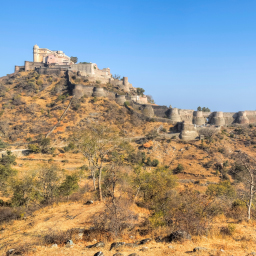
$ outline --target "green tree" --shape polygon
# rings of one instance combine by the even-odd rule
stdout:
[[[77,174],[73,174],[71,175],[66,175],[66,177],[64,181],[62,183],[59,188],[59,191],[60,195],[67,196],[69,201],[69,196],[74,192],[78,190],[79,186],[78,184],[79,178]]]
[[[48,203],[52,202],[54,198],[58,197],[59,185],[60,187],[63,172],[57,165],[51,164],[45,164],[45,165],[41,167],[37,173],[38,185],[37,191],[39,192],[41,197],[42,197],[42,203]]]
[[[76,57],[71,56],[70,59],[72,62],[76,64],[78,60],[78,58]]]
[[[199,106],[197,109],[197,111],[202,111],[202,108]]]
[[[145,91],[143,88],[139,88],[138,86],[137,90],[137,94],[143,96]]]

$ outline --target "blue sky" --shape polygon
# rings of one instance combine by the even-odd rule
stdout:
[[[1,1],[0,30],[0,51],[1,55],[0,70],[0,77],[14,71],[14,65],[23,65],[24,60],[32,61],[32,48],[35,43],[40,47],[55,50],[62,50],[69,56],[77,56],[79,61],[95,62],[101,68],[109,67],[112,73],[128,77],[133,86],[145,88],[147,94],[152,95],[157,104],[187,109],[196,109],[198,105],[208,107],[213,111],[223,111],[256,110],[256,4],[255,0],[127,0],[89,1],[85,0],[15,1]]]

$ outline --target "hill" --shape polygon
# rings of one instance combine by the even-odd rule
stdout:
[[[16,73],[0,79],[0,91],[1,117],[0,124],[2,156],[0,172],[2,179],[0,216],[1,242],[0,252],[4,254],[13,247],[18,252],[34,255],[93,255],[102,248],[90,249],[84,247],[105,240],[107,250],[113,241],[124,241],[130,245],[121,249],[125,256],[135,252],[141,255],[185,255],[190,252],[194,255],[246,255],[256,249],[253,244],[255,240],[255,210],[252,206],[252,220],[245,222],[247,214],[248,187],[243,180],[246,174],[242,164],[233,154],[243,152],[254,159],[256,151],[256,127],[252,124],[237,124],[214,129],[209,128],[204,138],[186,141],[180,140],[175,132],[175,125],[163,119],[148,118],[141,109],[128,104],[120,105],[114,100],[106,97],[74,97],[67,75],[45,75],[33,71]],[[115,150],[105,152],[102,158],[102,178],[103,202],[98,199],[98,188],[94,190],[92,163],[78,146],[75,135],[90,134],[90,127],[108,128],[116,134],[109,139],[107,135],[97,143],[107,140],[109,149],[117,138],[122,145],[115,146]],[[72,77],[71,84],[78,83],[87,86],[98,86],[120,94],[125,93],[108,84],[85,81],[74,81],[81,78]],[[192,240],[169,242],[169,234],[178,230],[184,230],[192,235]],[[54,191],[47,203],[42,197],[50,185]],[[135,242],[144,238],[152,238],[151,242],[144,246],[135,246]],[[74,240],[75,246],[64,246],[68,239]],[[196,246],[207,247],[197,252],[191,252]],[[114,209],[119,212],[116,219],[111,218]],[[105,255],[113,255],[114,252],[103,249]],[[87,237],[88,230],[92,230],[92,239]],[[47,178],[48,182],[45,188],[40,187]],[[43,180],[42,175],[48,172],[50,176]],[[98,168],[94,178],[100,177]],[[51,247],[57,242],[58,248]],[[17,174],[10,175],[13,170]],[[161,242],[157,243],[159,235]],[[145,246],[149,248],[141,251]],[[113,229],[116,224],[119,228]],[[92,204],[86,203],[93,200]]]

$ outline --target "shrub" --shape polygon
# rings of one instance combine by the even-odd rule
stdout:
[[[159,163],[159,160],[155,159],[154,159],[151,164],[152,164],[153,167],[157,167]]]
[[[129,101],[125,101],[124,104],[126,106],[130,106],[130,102]]]
[[[74,150],[75,148],[75,144],[73,143],[69,143],[67,147],[66,145],[64,148],[65,152],[67,152],[71,150]]]
[[[0,207],[0,224],[4,222],[7,222],[11,220],[15,220],[20,218],[21,216],[21,211],[18,209],[13,208],[9,207]]]
[[[234,188],[231,184],[230,181],[223,181],[218,184],[213,184],[209,185],[206,191],[206,194],[212,196],[217,196],[215,197],[221,196],[234,197],[236,193]]]
[[[178,164],[178,165],[173,171],[174,174],[176,174],[180,173],[184,171],[184,166],[182,164]]]
[[[29,144],[28,147],[28,149],[34,153],[40,153],[41,151],[40,147],[36,144]]]
[[[41,85],[43,84],[42,80],[37,80],[36,84],[40,86]]]
[[[66,196],[69,197],[74,191],[78,190],[79,186],[78,187],[78,182],[79,178],[77,174],[73,174],[71,175],[67,175],[65,179],[61,185],[60,184],[59,191],[60,195]]]
[[[228,226],[224,227],[221,228],[220,232],[222,235],[231,236],[233,235],[236,229],[236,226],[233,224],[228,224]]]
[[[96,84],[101,84],[101,81],[100,80],[96,80]]]
[[[7,166],[9,166],[15,162],[16,158],[16,156],[12,154],[12,152],[7,150],[7,154],[2,156],[1,160],[0,161],[1,164]]]

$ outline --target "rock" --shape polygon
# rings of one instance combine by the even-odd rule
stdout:
[[[119,247],[124,245],[126,243],[122,242],[115,242],[111,244],[110,250],[112,250],[114,247],[114,249],[119,248]]]
[[[72,240],[68,240],[66,243],[66,247],[73,248],[74,246],[74,244]]]
[[[148,251],[148,247],[143,247],[139,250],[144,252],[147,251]]]
[[[134,243],[125,243],[124,246],[127,247],[133,248],[138,246],[138,244]]]
[[[56,243],[52,245],[51,248],[57,248],[58,246]]]
[[[250,252],[252,253],[247,254],[247,256],[251,256],[256,255],[256,253],[254,252]]]
[[[66,243],[66,245],[74,245],[74,244],[72,240],[68,240]]]
[[[138,254],[134,253],[130,254],[127,256],[140,256]]]
[[[88,200],[85,204],[84,202],[84,205],[90,205],[94,203],[92,200]]]
[[[15,251],[15,249],[10,249],[6,252],[6,256],[13,255],[14,255]]]
[[[99,251],[101,252],[97,252],[96,254],[93,255],[96,256],[104,256],[103,252]]]
[[[124,256],[122,253],[118,252],[119,253],[116,253],[112,256]]]
[[[139,245],[142,245],[147,243],[151,241],[153,239],[149,238],[146,238],[148,239],[144,239],[139,242]]]
[[[163,237],[159,236],[155,238],[155,242],[160,243],[158,242],[162,242],[162,238]]]
[[[197,252],[209,250],[207,248],[201,247],[195,247],[193,250],[193,252]]]
[[[191,235],[189,234],[185,231],[177,230],[179,231],[172,232],[169,237],[169,241],[171,242],[174,241],[178,241],[191,240]]]
[[[174,247],[170,245],[167,247],[170,249],[174,249]]]
[[[86,248],[104,248],[105,246],[104,242],[100,242],[96,243],[97,244],[87,246]]]

